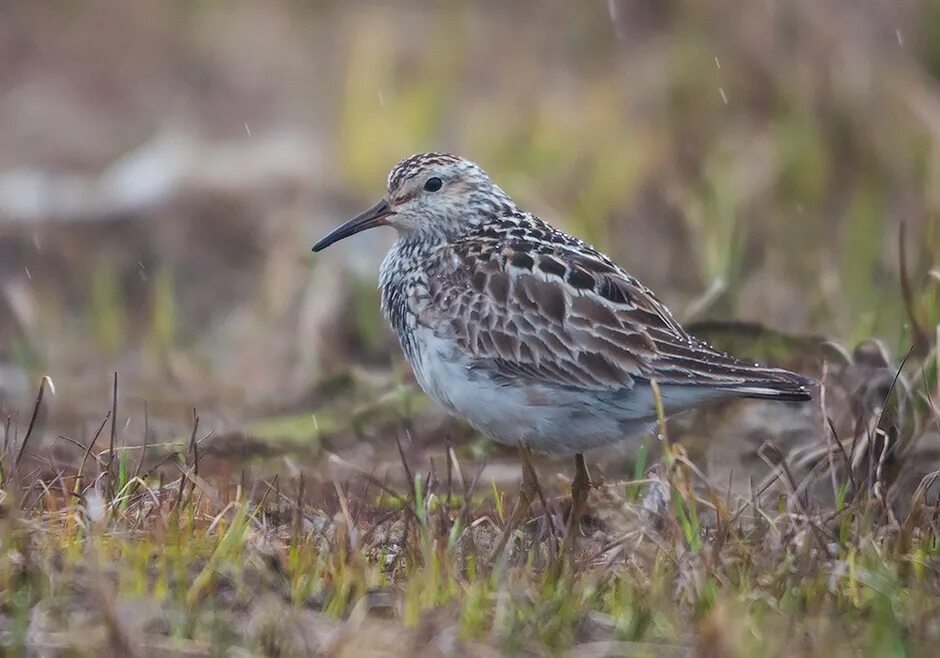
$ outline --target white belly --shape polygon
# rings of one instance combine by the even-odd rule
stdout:
[[[478,430],[501,443],[515,445],[522,443],[542,452],[576,453],[647,434],[651,427],[650,418],[631,413],[629,399],[634,393],[626,390],[621,401],[612,408],[609,402],[598,401],[594,394],[539,384],[508,385],[495,382],[483,371],[471,368],[469,360],[448,341],[438,338],[424,328],[418,328],[416,358],[412,364],[419,384],[430,397],[454,414],[465,419]]]

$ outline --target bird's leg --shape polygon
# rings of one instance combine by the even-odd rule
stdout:
[[[490,555],[490,562],[500,557],[510,538],[522,521],[524,517],[529,510],[538,490],[535,472],[530,458],[531,452],[527,446],[520,444],[519,451],[522,469],[522,481],[517,500],[497,544]]]
[[[564,555],[573,547],[576,535],[579,531],[580,520],[586,509],[587,498],[591,482],[583,454],[579,453],[575,455],[575,473],[571,487],[572,500],[560,554]]]

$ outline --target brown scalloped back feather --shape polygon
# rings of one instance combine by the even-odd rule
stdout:
[[[787,371],[748,363],[714,349],[688,334],[649,289],[587,244],[554,229],[534,215],[517,212],[494,226],[490,225],[456,243],[442,246],[428,263],[429,301],[423,321],[441,337],[451,339],[472,359],[473,367],[489,371],[509,384],[521,380],[586,391],[632,389],[638,381],[656,380],[662,385],[702,388],[738,396],[790,401],[809,400],[811,380]]]

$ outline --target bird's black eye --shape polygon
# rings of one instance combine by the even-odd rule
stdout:
[[[431,192],[435,192],[440,190],[443,184],[442,178],[436,177],[431,177],[425,182],[424,186],[424,190]]]

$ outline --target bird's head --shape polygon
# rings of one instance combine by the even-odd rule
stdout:
[[[378,226],[392,226],[403,236],[430,241],[452,240],[472,232],[489,216],[513,211],[514,207],[510,199],[477,164],[458,156],[438,153],[423,153],[406,158],[397,164],[389,174],[386,195],[376,205],[334,229],[314,245],[313,251],[320,251],[334,243],[364,230]]]

